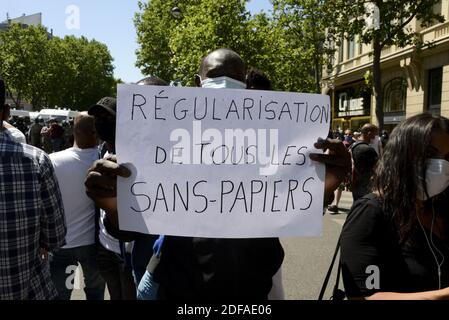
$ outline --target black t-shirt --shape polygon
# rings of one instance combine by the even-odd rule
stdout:
[[[272,278],[281,266],[284,256],[284,252],[278,238],[249,239],[223,239],[182,237],[166,236],[162,248],[161,260],[155,271],[154,278],[160,285],[158,295],[160,299],[177,300],[198,300],[217,301],[235,299],[266,300],[272,286]]]
[[[355,202],[343,228],[341,236],[341,258],[343,279],[346,293],[349,297],[358,297],[369,296],[377,292],[418,292],[438,289],[438,268],[434,257],[428,245],[422,229],[418,225],[411,238],[406,244],[400,245],[397,231],[388,214],[384,212],[378,198],[373,194],[369,194]],[[449,242],[440,240],[435,234],[432,241],[445,257],[445,261],[441,268],[441,288],[449,287]],[[371,266],[379,267],[379,288],[371,288],[375,283],[372,277],[374,273],[372,268],[366,269]],[[440,263],[442,258],[437,251],[433,249]],[[429,240],[430,236],[429,230],[425,229]]]
[[[365,142],[355,142],[350,148],[352,155],[354,165],[353,174],[352,188],[354,200],[356,200],[365,195],[372,192],[372,188],[371,179],[374,173],[374,168],[378,160],[378,155],[376,151],[370,146]]]

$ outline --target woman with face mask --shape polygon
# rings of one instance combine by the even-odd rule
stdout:
[[[375,171],[373,193],[365,196],[355,202],[343,228],[341,236],[341,264],[345,289],[348,298],[380,299],[384,300],[397,299],[449,299],[449,119],[428,114],[420,114],[406,120],[394,129]]]

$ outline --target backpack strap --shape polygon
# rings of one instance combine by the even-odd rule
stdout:
[[[338,254],[340,247],[340,238],[339,238],[337,243],[333,257],[330,265],[328,270],[323,284],[320,292],[318,300],[323,300],[323,297],[325,293],[330,277],[332,273],[336,258]],[[341,269],[340,268],[340,261],[339,263],[338,272],[337,276],[337,280],[335,285],[334,288],[334,293],[336,287],[338,290],[339,283],[339,274]]]

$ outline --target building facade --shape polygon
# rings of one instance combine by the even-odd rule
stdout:
[[[445,23],[437,23],[430,27],[423,29],[417,19],[411,21],[409,27],[419,33],[424,43],[429,42],[433,44],[420,50],[413,46],[401,48],[393,46],[385,48],[382,52],[381,60],[384,112],[384,129],[390,132],[399,123],[406,118],[422,112],[429,112],[442,115],[449,118],[449,0],[442,0],[433,9],[445,17]],[[323,93],[331,95],[333,113],[332,130],[342,130],[349,128],[357,130],[365,123],[377,123],[375,112],[375,100],[370,87],[365,79],[367,71],[372,69],[372,45],[359,44],[357,36],[351,39],[345,39],[336,51],[332,71],[323,70]]]

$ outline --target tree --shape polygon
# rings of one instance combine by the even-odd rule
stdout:
[[[175,80],[180,80],[182,84],[186,84],[193,85],[193,75],[198,72],[198,67],[202,57],[212,50],[220,48],[229,48],[239,52],[243,59],[246,61],[250,60],[250,56],[255,50],[247,41],[247,24],[249,15],[245,8],[246,0],[240,0],[216,1],[211,0],[204,0],[200,1],[195,1],[191,4],[183,7],[183,17],[177,24],[174,29],[169,41],[169,45],[173,55],[170,60],[171,65],[175,67],[174,74]]]
[[[5,81],[8,92],[12,98],[16,107],[20,107],[21,102],[24,98],[37,105],[42,105],[42,97],[41,93],[45,90],[45,84],[47,77],[45,66],[47,61],[48,53],[48,35],[45,28],[32,26],[25,28],[18,24],[12,24],[8,31],[0,33],[0,74]]]
[[[365,23],[366,11],[365,7],[368,2],[364,0],[344,1],[346,0],[327,0],[325,3],[325,11],[328,16],[333,18],[331,20],[330,30],[335,34],[344,34],[347,36],[360,35],[362,42],[366,44],[373,43],[373,73],[374,93],[376,104],[376,117],[380,128],[382,131],[384,122],[382,79],[381,65],[380,64],[382,50],[386,47],[394,45],[400,47],[404,47],[410,45],[422,46],[421,40],[418,33],[408,26],[411,21],[415,18],[419,21],[422,27],[426,27],[435,22],[443,22],[444,18],[439,14],[434,13],[433,8],[441,0],[397,0],[393,1],[385,0],[373,0],[371,3],[375,4],[379,10],[379,28],[373,28],[369,30],[365,27]]]
[[[137,33],[137,41],[141,47],[136,51],[137,57],[136,65],[141,68],[143,73],[147,75],[157,76],[165,80],[169,81],[174,79],[174,69],[170,61],[173,55],[172,51],[169,45],[169,41],[172,33],[178,21],[171,15],[171,11],[176,5],[176,0],[152,0],[147,2],[139,1],[139,12],[136,13],[134,21]]]
[[[285,40],[286,44],[285,52],[287,56],[294,57],[296,61],[286,64],[287,70],[294,70],[296,74],[300,74],[303,81],[301,88],[321,94],[321,78],[323,66],[325,65],[326,57],[333,53],[333,49],[327,47],[327,37],[326,28],[329,22],[328,18],[323,9],[323,0],[273,0],[274,12],[274,20]],[[283,58],[281,63],[286,62]]]
[[[135,22],[140,48],[137,52],[137,66],[141,68],[144,74],[160,77],[167,81],[179,81],[184,85],[193,84],[193,76],[197,71],[201,58],[210,51],[222,47],[226,47],[236,50],[245,58],[248,54],[248,46],[245,40],[248,36],[247,23],[250,15],[245,9],[246,0],[232,0],[224,2],[219,2],[211,0],[199,0],[173,1],[153,0],[146,3],[139,1],[140,12],[136,14]],[[172,14],[172,9],[178,6],[182,15],[176,19]]]
[[[63,39],[56,37],[50,37],[46,29],[41,26],[30,26],[24,27],[14,23],[7,31],[0,33],[0,75],[4,78],[16,106],[19,107],[21,100],[29,100],[36,111],[44,107],[56,106],[84,110],[104,96],[115,94],[112,59],[107,46],[94,40],[89,40],[83,37],[79,38],[68,36]]]
[[[212,50],[222,47],[230,48],[238,52],[249,66],[255,67],[266,72],[272,81],[273,87],[277,90],[311,92],[320,92],[320,79],[325,50],[323,44],[324,30],[321,11],[315,11],[315,3],[311,0],[272,1],[274,8],[273,13],[269,15],[264,13],[252,15],[245,9],[247,1],[241,0],[219,1],[203,0],[170,1],[152,0],[146,3],[140,2],[141,12],[137,13],[135,21],[139,45],[137,66],[141,68],[144,74],[158,76],[168,81],[173,80],[179,81],[184,85],[193,85],[193,75],[198,72],[199,60]],[[170,13],[177,5],[183,15],[176,20]]]

